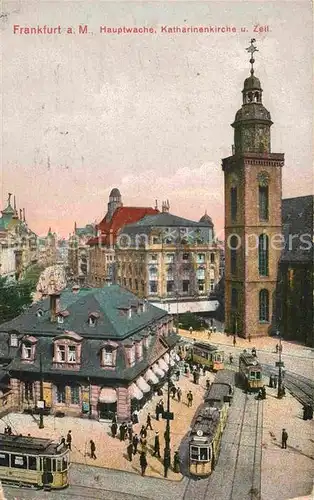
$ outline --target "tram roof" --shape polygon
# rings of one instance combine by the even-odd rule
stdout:
[[[215,385],[217,383],[223,384],[224,383],[229,384],[232,386],[236,385],[235,384],[235,373],[237,373],[233,370],[223,369],[224,370],[219,370],[216,375],[214,381]]]
[[[219,411],[215,408],[204,405],[199,412],[196,417],[193,425],[191,431],[191,436],[198,436],[198,435],[206,437],[209,439],[213,436],[219,424],[220,419],[220,415]]]
[[[239,361],[243,361],[246,365],[254,367],[259,367],[260,369],[260,365],[256,357],[251,354],[246,352],[243,352],[240,354]]]
[[[216,383],[214,382],[211,386],[209,390],[207,392],[204,398],[206,402],[206,403],[213,402],[224,402],[224,397],[229,396],[232,394],[232,387],[227,383]]]
[[[210,351],[214,351],[221,350],[223,349],[220,349],[216,346],[215,345],[204,342],[194,342],[193,347],[196,347]]]
[[[36,455],[40,455],[44,454],[51,455],[57,455],[57,450],[58,444],[54,441],[49,439],[39,438],[28,436],[10,435],[4,434],[0,434],[0,452],[4,451],[25,454]]]

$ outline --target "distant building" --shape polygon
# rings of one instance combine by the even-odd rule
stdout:
[[[219,280],[220,253],[214,238],[214,227],[211,219],[206,213],[198,223],[169,213],[169,202],[163,202],[162,213],[146,216],[136,223],[124,226],[119,235],[119,243],[116,248],[117,278],[118,283],[135,293],[152,301],[158,301],[169,302],[169,307],[171,302],[188,302],[202,299],[207,300],[210,292],[214,289]]]
[[[89,254],[90,250],[88,243],[89,240],[96,235],[96,226],[93,224],[88,224],[82,228],[78,228],[75,222],[74,229],[74,233],[69,237],[68,246],[68,255],[67,262],[70,274],[69,278],[74,282],[82,284],[86,284],[89,280],[90,262]]]
[[[97,236],[92,238],[88,241],[89,251],[89,261],[88,282],[93,286],[102,286],[107,283],[112,283],[116,281],[115,260],[115,251],[117,238],[121,228],[127,224],[135,223],[147,215],[151,215],[159,213],[158,208],[144,207],[133,207],[123,206],[122,199],[120,192],[116,187],[110,192],[106,215],[97,226]]]
[[[78,287],[58,293],[52,288],[48,291],[50,297],[35,304],[26,312],[9,322],[0,325],[0,364],[5,358],[11,378],[10,382],[13,393],[13,405],[20,410],[39,407],[40,395],[40,381],[42,378],[46,411],[54,414],[58,412],[79,417],[85,415],[98,419],[111,419],[116,412],[119,421],[129,421],[133,410],[141,407],[164,381],[168,368],[174,365],[175,354],[171,351],[179,339],[173,330],[172,317],[126,290],[116,285],[100,288],[82,289]]]

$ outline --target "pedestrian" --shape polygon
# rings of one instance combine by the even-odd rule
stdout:
[[[161,412],[160,403],[159,401],[156,405],[155,412],[157,422],[158,420],[159,422],[159,416]]]
[[[209,390],[211,385],[210,380],[208,379],[206,379],[206,390]]]
[[[213,327],[214,321],[213,323],[213,318],[211,318],[210,321],[210,326]]]
[[[133,449],[133,454],[135,455],[137,453],[137,449],[139,441],[139,438],[137,434],[135,434],[132,439]]]
[[[153,430],[151,422],[151,417],[150,413],[148,413],[146,423],[146,429],[150,428],[148,429]]]
[[[202,366],[203,376],[206,376],[206,366],[204,365]]]
[[[233,364],[233,357],[231,353],[229,355],[229,363],[232,364]]]
[[[164,415],[164,404],[163,400],[160,400],[160,411],[162,418]]]
[[[140,456],[140,460],[141,474],[143,477],[145,474],[145,473],[147,466],[147,461],[145,452],[142,451]]]
[[[272,388],[274,387],[274,382],[273,375],[270,375],[269,382],[269,387]]]
[[[71,451],[71,447],[72,439],[71,430],[69,430],[67,434],[66,442],[67,442],[68,449]]]
[[[257,356],[256,352],[256,348],[254,346],[251,350],[252,355],[255,357]]]
[[[112,437],[115,438],[117,433],[117,424],[116,422],[112,422],[111,427],[111,429]]]
[[[136,410],[135,409],[132,415],[132,423],[135,424],[139,423],[138,415],[138,411]]]
[[[117,423],[117,417],[116,413],[113,414],[112,423]]]
[[[96,448],[95,444],[93,440],[90,440],[90,454],[91,458],[96,459],[96,455],[95,454]]]
[[[187,405],[188,407],[192,407],[193,398],[193,394],[192,394],[191,390],[190,390],[187,395],[187,401],[188,401]]]
[[[174,385],[171,389],[172,398],[174,399],[176,395],[177,390],[175,386]]]
[[[154,449],[153,456],[157,456],[156,455],[160,458],[160,448],[159,433],[160,432],[156,431],[155,436],[154,445]]]
[[[124,441],[125,435],[125,430],[124,423],[122,423],[121,425],[120,423],[119,432],[119,437],[120,441]]]
[[[127,447],[127,453],[129,461],[132,462],[133,454],[133,445],[132,441],[130,441]]]
[[[285,428],[283,428],[282,431],[282,448],[285,449],[287,448],[287,444],[288,434]]]
[[[262,398],[263,400],[266,399],[266,389],[265,384],[262,388]]]
[[[208,333],[208,338],[212,337],[211,336],[211,333],[210,328],[207,333]]]
[[[273,378],[273,386],[276,390],[278,382],[278,377],[275,375]]]
[[[279,351],[279,346],[280,345],[276,344],[276,351],[277,355]]]
[[[179,453],[177,450],[174,454],[173,463],[173,469],[175,473],[179,473],[180,471],[180,460]]]
[[[197,383],[197,379],[196,370],[194,370],[193,373],[193,383],[196,384]]]
[[[217,329],[215,325],[213,328],[213,331],[215,334]]]
[[[193,329],[191,325],[189,329],[190,334],[194,333],[193,332]]]
[[[180,371],[179,368],[176,372],[176,376],[178,382],[180,378]]]
[[[127,424],[127,428],[128,438],[131,442],[132,441],[133,433],[133,429],[132,422],[130,422]]]
[[[181,402],[182,391],[180,387],[178,387],[177,392],[177,397],[179,402]]]
[[[233,336],[233,344],[234,348],[236,344],[236,338],[237,337]]]
[[[126,440],[128,436],[128,427],[125,421],[123,425],[124,429],[124,440]]]
[[[148,437],[147,436],[147,431],[144,425],[142,425],[140,432],[140,436],[144,438]]]
[[[147,438],[145,437],[141,437],[140,440],[141,450],[142,452],[146,452],[147,450]]]

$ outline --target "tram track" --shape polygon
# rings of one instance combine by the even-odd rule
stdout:
[[[307,404],[314,405],[314,382],[301,375],[291,372],[286,371],[283,377],[283,381],[286,388],[292,395],[294,397],[303,405]],[[278,372],[276,370],[272,365],[268,365],[264,364],[263,368],[268,376],[273,375],[277,375]]]

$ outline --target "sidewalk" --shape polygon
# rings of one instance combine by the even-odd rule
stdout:
[[[11,425],[14,433],[31,434],[32,436],[49,438],[60,440],[61,436],[66,437],[68,431],[71,430],[72,436],[72,442],[71,461],[75,463],[125,471],[140,474],[139,453],[133,457],[132,463],[128,460],[126,451],[128,440],[122,442],[117,438],[113,439],[110,430],[111,423],[101,423],[97,421],[74,418],[70,417],[56,418],[52,416],[44,417],[44,429],[39,429],[32,416],[18,413],[11,413],[3,418],[0,425],[0,429],[3,433],[5,425]],[[213,380],[214,374],[207,374],[206,377],[201,376],[199,385],[195,385],[192,381],[192,376],[188,378],[181,374],[180,381],[175,384],[182,388],[182,399],[180,403],[171,397],[170,411],[174,413],[174,419],[171,423],[171,462],[175,451],[179,448],[182,440],[188,431],[197,408],[203,400],[203,395],[205,390],[206,378]],[[139,423],[133,426],[133,431],[139,434],[142,425],[146,423],[147,413],[151,413],[153,430],[148,430],[148,447],[147,458],[148,466],[145,475],[162,479],[164,475],[163,460],[152,456],[155,434],[159,430],[160,450],[162,458],[165,445],[164,436],[166,421],[162,419],[155,421],[155,405],[162,398],[166,409],[167,393],[164,389],[164,397],[156,396],[139,412]],[[92,438],[96,444],[96,460],[89,458],[89,442]],[[182,480],[182,475],[168,470],[168,480],[177,481]],[[192,408],[188,408],[186,396],[190,389],[194,397]]]
[[[263,403],[263,425],[262,448],[262,498],[272,500],[285,500],[300,497],[305,500],[314,496],[301,496],[311,494],[313,487],[314,449],[314,420],[303,421],[302,406],[288,393],[286,397],[281,400],[277,399],[275,389],[267,388],[267,398]],[[281,433],[283,428],[287,430],[288,436],[287,449],[281,449]]]

